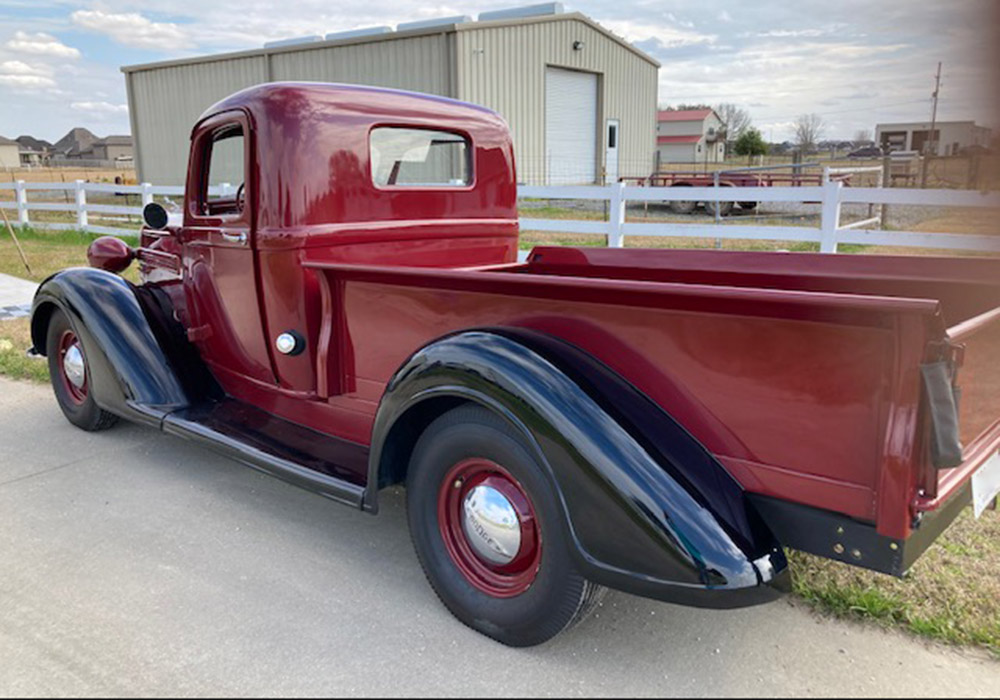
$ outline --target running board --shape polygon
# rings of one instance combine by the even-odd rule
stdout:
[[[164,432],[198,442],[218,453],[258,470],[336,501],[362,509],[365,488],[350,479],[366,474],[368,448],[291,422],[239,401],[228,399],[174,412],[163,417],[161,427]]]

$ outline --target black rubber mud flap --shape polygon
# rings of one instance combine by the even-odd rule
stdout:
[[[921,365],[921,369],[926,393],[931,426],[931,448],[933,465],[939,469],[951,468],[960,465],[963,460],[963,449],[960,439],[957,392],[953,382],[954,366],[951,361],[940,361]]]

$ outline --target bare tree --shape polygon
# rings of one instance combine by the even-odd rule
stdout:
[[[871,132],[869,129],[859,129],[855,132],[853,142],[855,146],[859,146],[863,144],[866,144],[872,141]]]
[[[823,120],[818,114],[813,113],[811,114],[802,114],[796,120],[794,125],[795,143],[802,152],[815,148],[817,142],[822,134],[825,127]]]
[[[727,141],[734,142],[751,124],[751,116],[747,110],[732,103],[720,103],[714,108],[716,112],[725,125],[727,137]]]

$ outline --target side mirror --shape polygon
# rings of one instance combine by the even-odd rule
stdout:
[[[91,267],[105,270],[117,274],[128,268],[135,256],[135,251],[122,240],[111,236],[103,236],[93,241],[88,248],[87,253],[88,262]]]
[[[143,220],[147,227],[156,230],[163,230],[169,225],[169,215],[165,208],[161,205],[155,202],[150,202],[143,207]]]

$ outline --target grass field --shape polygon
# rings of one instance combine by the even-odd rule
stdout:
[[[867,620],[883,625],[906,629],[915,634],[955,644],[978,646],[1000,656],[1000,514],[989,511],[977,522],[968,510],[902,579],[891,578],[797,552],[791,553],[796,595],[824,613]],[[44,233],[28,230],[19,235],[37,281],[64,267],[86,264],[85,247],[96,236],[74,232]],[[25,356],[30,343],[28,319],[0,322],[0,374],[17,379],[48,382],[46,362]],[[0,230],[0,272],[22,277],[27,276],[8,234]],[[525,234],[527,248],[539,243],[570,243],[580,245],[604,245],[598,236],[571,237],[558,234],[529,234]],[[724,247],[803,250],[813,249],[809,243],[725,241]],[[714,242],[707,239],[655,239],[645,243],[679,247],[710,247]],[[137,282],[134,265],[125,275]],[[630,245],[643,243],[645,239],[630,239]],[[547,212],[549,219],[562,212]],[[535,212],[531,215],[542,217],[546,212]]]

